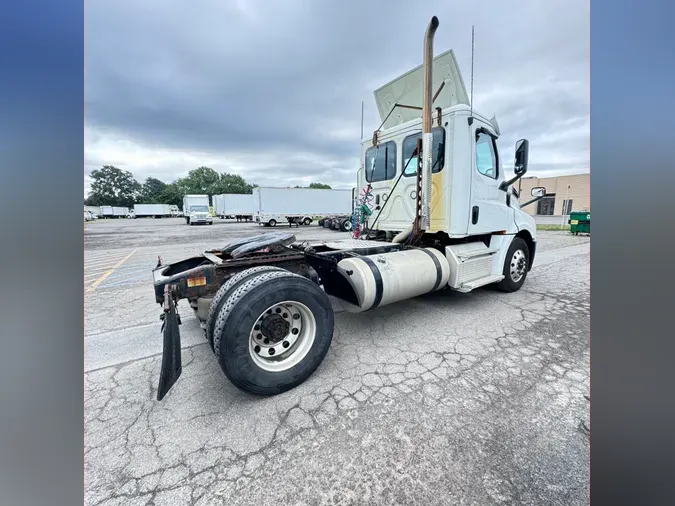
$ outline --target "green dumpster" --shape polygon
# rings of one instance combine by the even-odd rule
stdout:
[[[586,211],[578,211],[574,212],[571,212],[568,222],[570,225],[570,232],[576,235],[580,233],[585,233],[590,234],[590,212]]]

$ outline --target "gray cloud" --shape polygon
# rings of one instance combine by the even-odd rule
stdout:
[[[422,62],[422,37],[430,15],[437,14],[441,23],[435,42],[436,53],[454,48],[468,88],[471,51],[471,24],[476,25],[475,107],[486,115],[496,113],[501,126],[500,150],[504,161],[512,159],[514,142],[521,137],[530,138],[532,171],[580,171],[588,168],[589,82],[588,1],[523,1],[509,7],[500,2],[462,3],[426,2],[420,7],[407,2],[224,1],[164,2],[157,0],[109,0],[86,5],[86,165],[89,170],[110,162],[131,171],[140,181],[151,175],[169,181],[202,164],[224,171],[234,171],[259,184],[295,184],[312,180],[347,186],[352,185],[358,164],[360,105],[365,100],[365,137],[380,123],[371,91]]]

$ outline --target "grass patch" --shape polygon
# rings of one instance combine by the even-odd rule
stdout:
[[[561,225],[547,224],[537,224],[536,226],[536,230],[549,231],[570,231],[570,225],[566,224],[561,227]]]

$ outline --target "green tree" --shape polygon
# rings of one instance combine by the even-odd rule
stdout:
[[[221,173],[219,182],[216,187],[217,191],[213,194],[251,194],[252,192],[253,185],[249,184],[242,176],[235,174]]]
[[[145,203],[149,204],[154,203],[168,203],[161,200],[161,196],[167,185],[162,181],[156,178],[148,177],[143,185],[142,184],[140,199],[141,203]]]
[[[87,204],[97,206],[101,205],[124,206],[132,206],[140,195],[141,186],[133,177],[132,173],[128,171],[124,171],[114,166],[106,165],[99,169],[93,170],[90,175],[92,179],[90,195],[87,199]]]
[[[179,186],[175,183],[169,183],[171,184],[166,184],[163,190],[158,197],[159,203],[162,203],[172,205],[176,205],[180,208],[182,208],[182,202],[184,194]]]
[[[218,185],[220,181],[220,174],[211,168],[203,166],[189,172],[187,176],[176,181],[176,183],[184,194],[207,194],[211,195],[217,193]]]
[[[310,182],[309,188],[316,189],[332,189],[330,185],[320,183],[316,183],[312,182],[311,184]]]

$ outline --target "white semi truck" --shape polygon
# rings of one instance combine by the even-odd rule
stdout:
[[[433,16],[425,34],[424,65],[404,75],[375,92],[383,124],[362,145],[362,164],[358,177],[364,193],[380,197],[367,232],[359,239],[297,242],[291,233],[272,233],[241,239],[183,261],[157,266],[153,271],[156,300],[162,307],[164,349],[157,397],[160,401],[182,373],[181,351],[177,300],[187,299],[205,330],[205,336],[226,377],[241,390],[258,395],[275,395],[299,385],[314,372],[327,354],[334,332],[334,315],[330,295],[349,312],[358,313],[441,289],[467,292],[492,283],[505,292],[519,291],[534,263],[537,242],[535,221],[520,208],[543,197],[544,187],[531,190],[534,198],[523,204],[512,185],[528,171],[528,140],[516,142],[514,174],[504,174],[496,141],[500,134],[497,122],[473,110],[452,51],[433,59],[433,36],[440,22]]]
[[[340,215],[351,214],[352,206],[352,189],[279,188],[275,187],[257,187],[253,189],[254,217],[256,223],[273,227],[284,222],[307,225],[311,224],[315,216]]]
[[[209,210],[209,195],[185,195],[183,199],[183,214],[188,225],[203,224],[213,225],[213,219]]]
[[[172,217],[172,212],[170,204],[136,204],[127,216],[127,218],[133,218],[146,217],[157,218]]]
[[[254,202],[252,194],[222,194],[213,196],[213,204],[215,215],[222,219],[229,218],[233,218],[239,221],[251,221],[253,216]]]

